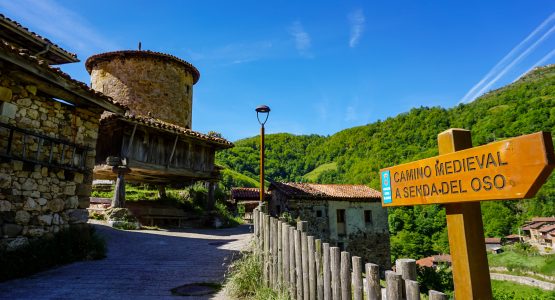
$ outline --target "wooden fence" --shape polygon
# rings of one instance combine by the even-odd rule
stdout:
[[[380,282],[380,266],[369,262],[364,265],[365,281],[363,277],[363,267],[361,257],[351,256],[349,252],[342,251],[337,247],[330,247],[330,243],[324,243],[319,239],[307,235],[308,222],[302,221],[298,222],[296,228],[276,218],[272,217],[256,208],[253,212],[253,217],[255,244],[255,253],[263,264],[263,281],[269,287],[275,290],[282,290],[287,291],[292,299],[303,300],[313,300],[317,299],[332,300],[342,300],[382,299],[382,288]],[[398,259],[396,263],[396,271],[385,271],[385,300],[399,300],[404,299],[411,300],[420,299],[419,285],[416,281],[416,261],[412,259]],[[441,300],[448,299],[447,295],[437,291],[429,290],[429,300]]]

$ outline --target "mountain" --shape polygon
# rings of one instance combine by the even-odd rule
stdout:
[[[424,107],[414,108],[405,113],[366,125],[346,129],[328,137],[313,135],[272,134],[266,136],[266,175],[268,180],[287,181],[307,181],[325,183],[342,183],[365,184],[377,189],[379,185],[378,172],[381,168],[437,155],[437,134],[449,128],[463,128],[471,130],[474,147],[494,141],[539,131],[555,131],[555,64],[535,69],[510,85],[491,91],[468,104],[461,104],[449,109],[438,107]],[[536,215],[555,215],[555,177],[551,176],[547,183],[533,200],[488,202],[482,204],[486,236],[502,236],[514,231],[526,218]],[[393,241],[400,236],[415,239],[411,234],[421,234],[431,240],[429,249],[416,256],[445,250],[445,240],[441,241],[442,245],[434,245],[442,236],[446,237],[444,221],[440,219],[444,211],[436,206],[390,209],[390,228],[392,235],[392,248],[397,244]],[[217,154],[217,160],[220,165],[252,178],[258,178],[259,168],[259,136],[235,141],[236,147]],[[428,226],[416,224],[419,214],[427,215],[429,220],[437,220],[438,224]],[[233,179],[228,179],[227,185],[233,184]],[[398,251],[399,255],[404,254],[406,249]]]

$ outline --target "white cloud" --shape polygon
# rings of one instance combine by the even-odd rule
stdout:
[[[296,48],[299,52],[299,53],[303,55],[307,55],[311,45],[311,40],[310,36],[304,29],[300,21],[296,21],[290,26],[289,31],[290,33],[294,39]]]
[[[459,103],[469,103],[488,90],[508,72],[530,54],[543,42],[555,32],[555,13],[553,13],[536,28],[523,40],[516,46],[495,65],[483,78],[466,93]],[[546,60],[551,56],[548,53],[547,58],[543,58],[539,61]]]
[[[86,21],[84,17],[76,13],[61,5],[54,0],[21,0],[17,1],[0,1],[0,6],[3,14],[27,27],[32,31],[36,32],[50,39],[55,43],[58,43],[71,52],[83,52],[87,54],[94,52],[114,50],[119,48],[116,44],[106,38],[99,33]]]
[[[352,48],[356,47],[359,42],[362,35],[364,31],[365,25],[365,17],[362,9],[358,9],[348,14],[348,18],[350,26],[350,33],[349,46]]]

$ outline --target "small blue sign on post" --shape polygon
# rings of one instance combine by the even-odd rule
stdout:
[[[390,172],[391,171],[387,170],[381,172],[381,178],[382,192],[383,202],[384,204],[388,204],[392,202],[392,197]]]

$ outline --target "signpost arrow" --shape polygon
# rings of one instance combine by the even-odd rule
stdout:
[[[470,131],[461,129],[450,129],[438,135],[439,156],[383,169],[380,172],[382,188],[382,205],[386,207],[431,204],[445,204],[456,299],[492,299],[492,293],[484,239],[483,226],[479,201],[518,199],[533,197],[547,179],[555,166],[555,156],[551,133],[540,132],[472,148]]]

